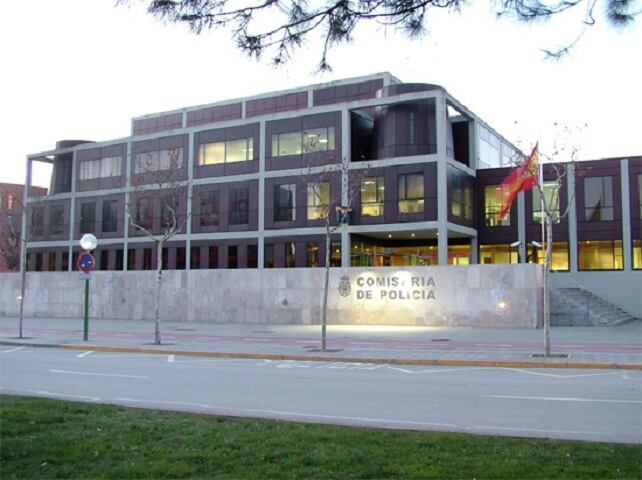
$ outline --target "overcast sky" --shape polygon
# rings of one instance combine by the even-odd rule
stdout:
[[[562,132],[553,123],[574,128],[589,124],[577,138],[582,159],[642,155],[640,51],[642,44],[642,25],[617,33],[602,22],[591,29],[570,56],[559,62],[544,61],[540,48],[550,48],[571,41],[581,28],[577,18],[561,19],[543,26],[522,26],[508,20],[496,21],[483,2],[458,14],[435,13],[428,24],[428,34],[418,41],[407,40],[393,30],[370,26],[358,30],[353,44],[333,50],[330,57],[333,73],[314,74],[320,52],[315,42],[309,42],[286,68],[274,69],[267,63],[246,59],[234,46],[226,32],[191,35],[186,27],[159,23],[144,13],[142,8],[114,7],[115,0],[33,0],[5,2],[0,20],[0,54],[2,73],[0,80],[0,129],[4,151],[0,173],[0,182],[24,182],[25,155],[51,149],[59,139],[109,140],[130,135],[131,117],[189,106],[385,71],[405,82],[422,82],[439,84],[508,139],[523,146],[539,139],[542,150],[551,150],[554,137]]]

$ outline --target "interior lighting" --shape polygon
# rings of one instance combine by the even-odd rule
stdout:
[[[415,233],[411,233],[411,237],[415,237]]]
[[[505,300],[501,300],[497,303],[497,307],[501,310],[502,310],[506,309],[507,305],[507,302]]]
[[[388,234],[388,238],[392,238],[392,235],[390,234]]]

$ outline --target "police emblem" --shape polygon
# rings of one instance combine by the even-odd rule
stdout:
[[[351,289],[349,277],[345,275],[341,277],[338,288],[339,294],[343,297],[347,297],[351,294]]]

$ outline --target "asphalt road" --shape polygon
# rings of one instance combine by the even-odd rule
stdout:
[[[2,346],[0,350],[0,393],[52,397],[71,400],[227,415],[272,418],[322,423],[533,437],[544,437],[609,442],[642,443],[642,371],[601,370],[429,367],[355,363],[307,362],[200,358],[165,355],[84,352],[56,349]]]

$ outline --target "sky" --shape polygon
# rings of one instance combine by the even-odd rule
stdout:
[[[543,25],[520,25],[509,19],[496,20],[485,1],[475,3],[460,14],[437,11],[428,17],[427,34],[419,40],[409,40],[393,29],[372,25],[357,28],[353,43],[330,51],[331,73],[314,73],[320,57],[319,43],[312,38],[285,67],[274,69],[267,58],[259,62],[247,58],[235,48],[228,31],[207,32],[196,37],[185,26],[165,24],[147,15],[141,5],[115,7],[115,0],[33,0],[5,3],[0,20],[0,134],[5,151],[0,166],[0,182],[24,183],[26,155],[52,149],[58,139],[109,140],[128,136],[134,116],[387,71],[403,81],[439,84],[498,132],[525,150],[537,140],[544,155],[553,151],[555,142],[572,143],[579,151],[577,160],[642,155],[642,131],[638,114],[642,107],[642,91],[639,73],[642,62],[642,24],[620,31],[609,28],[601,18],[567,57],[557,62],[544,59],[542,49],[570,43],[581,30],[581,10]]]

